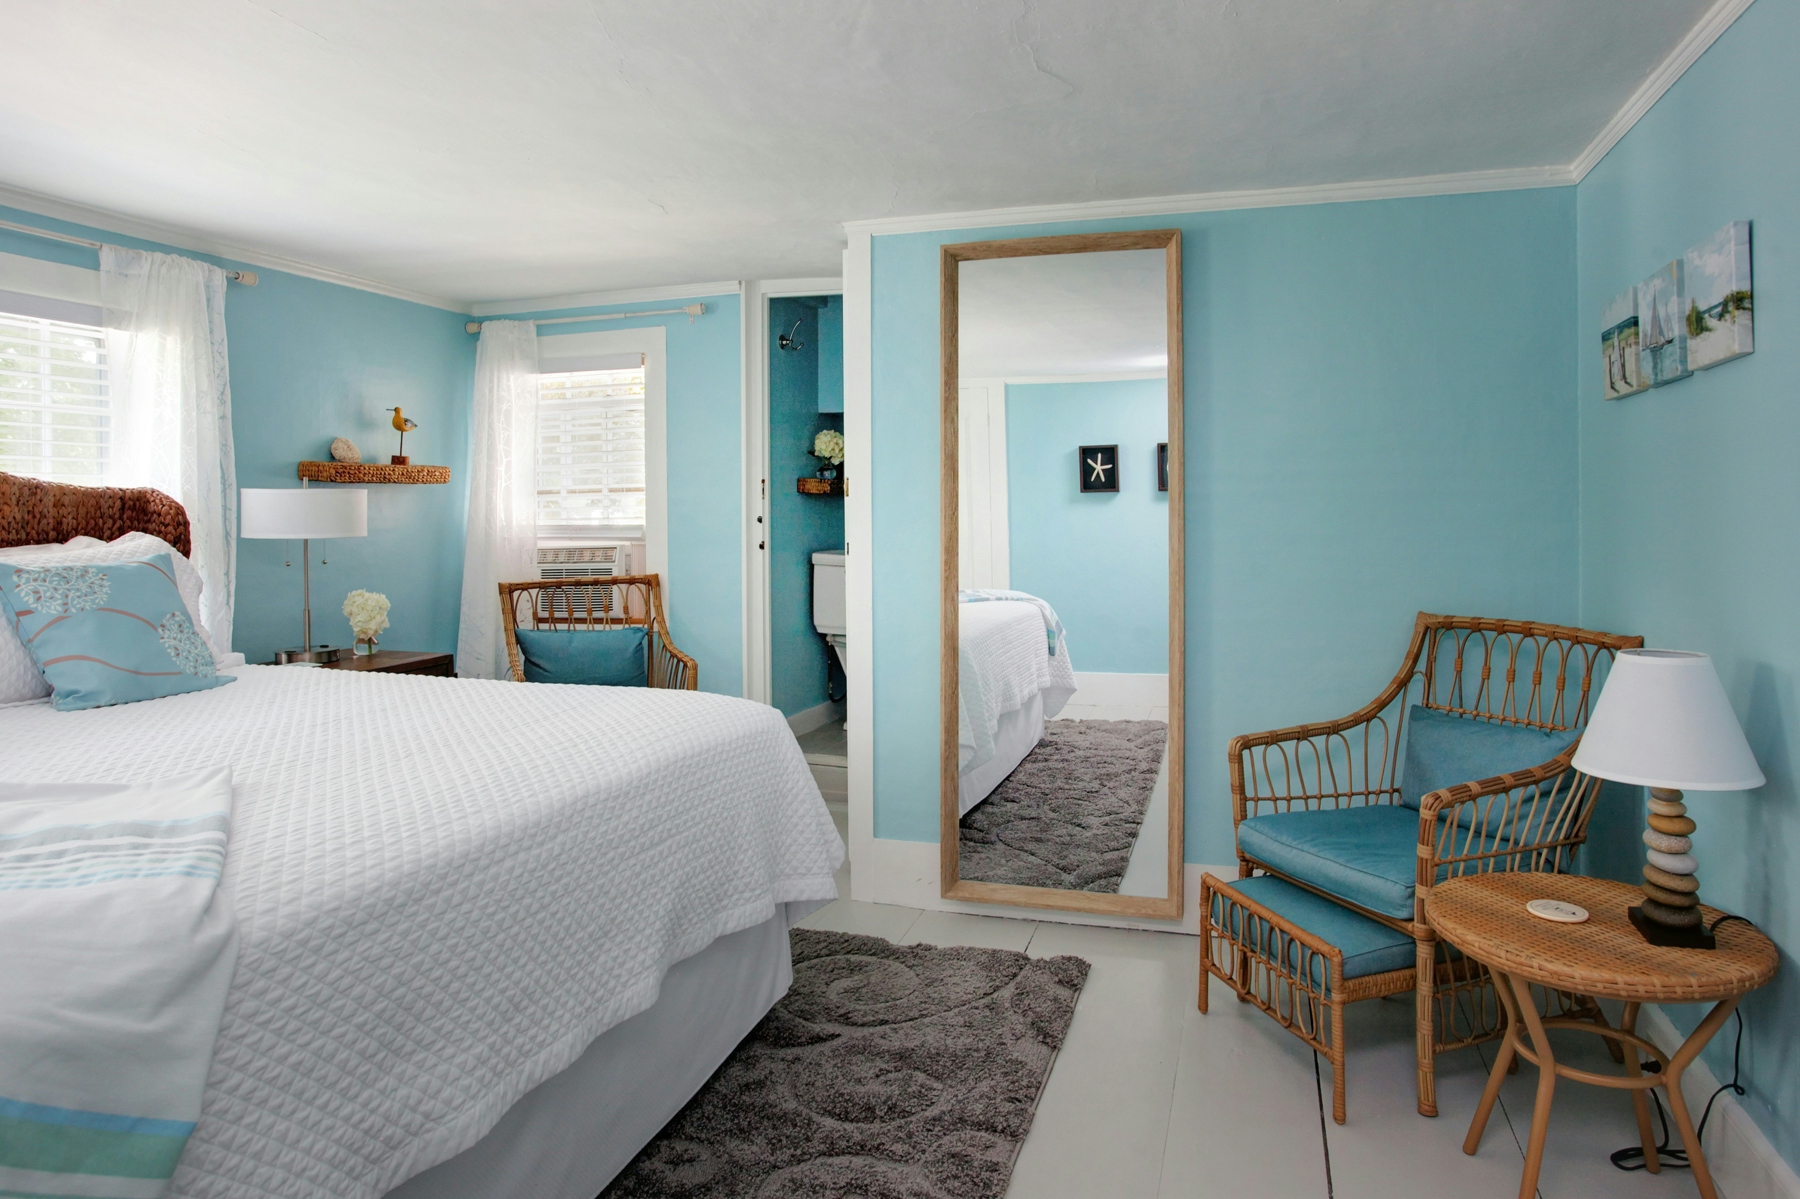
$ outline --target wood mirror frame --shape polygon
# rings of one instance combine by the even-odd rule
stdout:
[[[940,260],[941,426],[941,653],[940,872],[942,897],[954,900],[1176,921],[1183,913],[1185,691],[1183,346],[1180,231],[1171,229],[1027,238],[943,245]],[[1158,249],[1165,252],[1167,313],[1168,571],[1169,575],[1168,724],[1168,885],[1165,897],[1122,895],[962,880],[959,876],[959,547],[959,270],[961,262],[1016,257]]]

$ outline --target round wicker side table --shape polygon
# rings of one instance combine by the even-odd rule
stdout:
[[[1626,908],[1642,899],[1639,889],[1609,880],[1542,873],[1490,873],[1453,879],[1431,889],[1426,900],[1428,918],[1441,937],[1489,968],[1508,1016],[1504,1039],[1464,1144],[1465,1153],[1475,1154],[1501,1085],[1515,1054],[1539,1067],[1539,1081],[1520,1191],[1521,1199],[1531,1199],[1537,1190],[1556,1076],[1631,1092],[1648,1170],[1659,1172],[1645,1091],[1663,1085],[1702,1197],[1718,1199],[1681,1090],[1681,1077],[1746,994],[1773,979],[1779,961],[1775,945],[1755,927],[1736,919],[1718,927],[1716,951],[1650,946],[1630,924]],[[1643,1074],[1638,1050],[1660,1062],[1664,1055],[1634,1030],[1641,1002],[1716,1002],[1712,1010],[1659,1072]],[[1557,1063],[1546,1033],[1547,1028],[1582,1029],[1618,1042],[1626,1053],[1624,1075],[1599,1074]],[[1531,983],[1583,995],[1624,1001],[1624,1017],[1618,1029],[1574,1019],[1542,1019],[1530,991]],[[1587,908],[1591,918],[1580,924],[1556,924],[1528,914],[1525,903],[1540,898],[1563,900]],[[1709,928],[1724,913],[1702,906]]]

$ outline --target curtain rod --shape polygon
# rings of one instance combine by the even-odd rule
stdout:
[[[704,304],[697,303],[683,307],[667,309],[553,318],[535,320],[534,324],[539,326],[566,323],[602,321],[659,315],[684,314],[689,316],[691,325],[697,316],[705,314],[706,308]],[[472,334],[479,333],[485,321],[468,321],[465,326],[466,332]]]
[[[0,220],[0,228],[52,240],[98,249],[105,244],[94,240],[7,221]],[[224,272],[228,278],[247,286],[255,286],[258,282],[259,277],[255,272],[226,269]]]

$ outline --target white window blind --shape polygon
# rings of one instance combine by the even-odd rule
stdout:
[[[645,520],[645,371],[641,365],[627,369],[587,370],[540,374],[537,471],[537,522],[540,535],[643,538]]]
[[[63,482],[93,485],[103,483],[111,455],[105,331],[94,326],[0,311],[0,471]]]

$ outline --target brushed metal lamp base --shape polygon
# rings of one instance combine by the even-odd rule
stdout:
[[[276,651],[274,658],[276,665],[300,663],[322,664],[339,661],[347,652],[342,648],[321,646],[312,650],[296,648]]]

